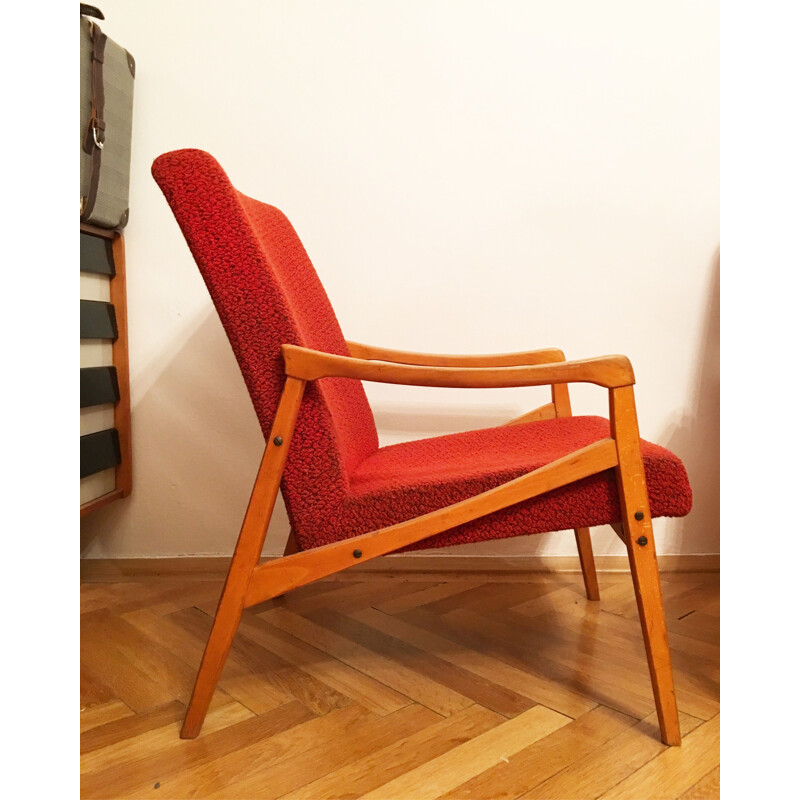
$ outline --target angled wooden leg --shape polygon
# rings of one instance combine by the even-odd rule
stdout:
[[[574,529],[587,598],[592,601],[598,601],[600,597],[599,587],[596,572],[589,528],[578,528]]]
[[[638,427],[632,386],[610,390],[612,433],[617,442],[619,461],[617,472],[623,525],[655,701],[662,741],[668,745],[679,745],[681,740],[669,648],[644,470],[640,449]]]
[[[248,506],[210,635],[205,649],[181,732],[181,738],[195,738],[200,731],[242,615],[244,600],[253,572],[258,563],[279,488],[281,476],[305,385],[304,381],[289,377],[286,383]]]
[[[577,528],[574,529],[586,593],[589,600],[596,601],[600,599],[599,587],[596,572],[589,528]],[[568,384],[552,384],[551,389],[551,397],[557,418],[569,417],[572,415]]]

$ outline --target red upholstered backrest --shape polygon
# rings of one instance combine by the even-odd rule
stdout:
[[[161,155],[154,163],[151,171],[170,205],[198,265],[236,355],[265,437],[269,434],[284,382],[280,345],[291,343],[345,356],[349,353],[332,307],[303,246],[288,220],[279,210],[238,193],[214,158],[201,150],[180,150]],[[308,384],[282,484],[289,514],[303,503],[320,501],[333,511],[328,501],[347,492],[349,473],[379,447],[373,417],[361,383],[353,380],[328,378]]]

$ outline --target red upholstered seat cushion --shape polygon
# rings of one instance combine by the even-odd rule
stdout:
[[[541,421],[466,432],[383,447],[368,457],[350,474],[350,497],[345,501],[348,535],[392,524],[442,507],[488,490],[610,435],[608,420],[598,417],[586,416]],[[438,535],[409,548],[432,547],[603,524],[621,520],[614,470],[609,470]],[[693,499],[686,471],[679,458],[663,447],[641,440],[652,516],[682,516],[689,512]]]

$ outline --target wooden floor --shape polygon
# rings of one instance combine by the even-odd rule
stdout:
[[[681,748],[666,748],[660,741],[630,575],[600,574],[601,602],[586,601],[580,574],[395,574],[344,573],[335,580],[320,582],[246,612],[201,736],[183,741],[177,735],[221,589],[221,581],[163,579],[113,583],[85,583],[82,587],[81,664],[82,798],[368,798],[372,800],[609,798],[637,800],[719,798],[719,575],[667,573],[662,576],[683,737]]]

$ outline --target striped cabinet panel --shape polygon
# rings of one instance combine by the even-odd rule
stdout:
[[[131,492],[131,475],[130,409],[124,247],[123,234],[81,224],[80,240],[80,494],[81,516]]]

